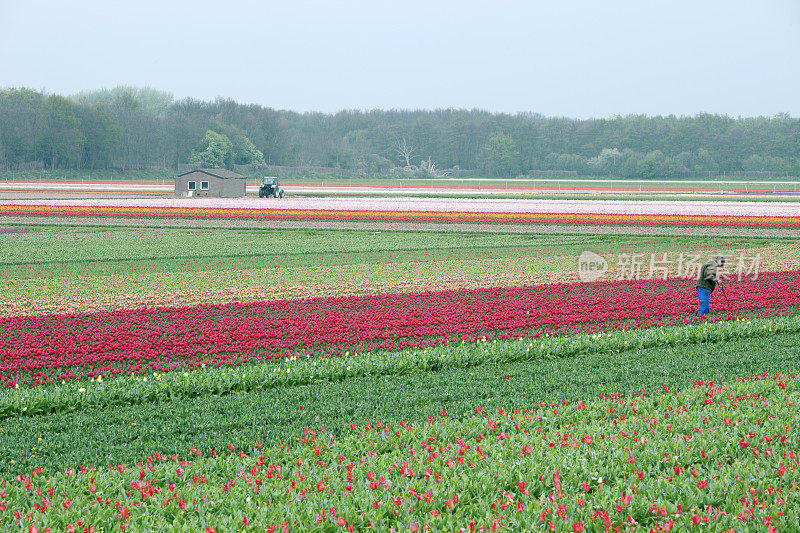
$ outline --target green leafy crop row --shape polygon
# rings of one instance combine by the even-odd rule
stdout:
[[[34,232],[4,236],[0,238],[13,244],[13,248],[0,256],[0,265],[35,265],[40,268],[47,265],[59,265],[70,270],[92,262],[108,263],[141,260],[188,260],[213,257],[221,258],[290,257],[295,258],[303,255],[382,253],[394,251],[476,249],[489,248],[523,248],[535,250],[555,246],[565,246],[590,240],[586,237],[550,236],[532,238],[511,234],[507,235],[469,234],[306,230],[280,230],[186,229],[118,228],[98,230],[91,228],[38,228]],[[173,267],[178,268],[182,265],[173,261]]]
[[[586,246],[601,252],[610,252],[631,242],[631,237],[606,237],[600,240],[594,236],[487,234],[480,233],[390,232],[318,230],[317,231],[147,228],[38,228],[30,233],[0,236],[0,276],[15,278],[79,276],[106,276],[113,273],[137,273],[202,270],[237,269],[381,262],[432,260],[461,257],[460,250],[472,254],[477,250],[502,258],[513,255],[569,255],[571,262]],[[699,242],[676,237],[651,237],[645,244],[638,241],[637,252],[650,249],[654,251],[679,250],[697,246]],[[714,248],[722,242],[713,238],[704,240],[702,244]],[[757,241],[740,241],[747,245],[757,245]]]

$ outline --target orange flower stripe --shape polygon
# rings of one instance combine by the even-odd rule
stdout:
[[[646,225],[725,226],[750,227],[800,227],[800,216],[745,216],[689,215],[620,214],[574,213],[517,213],[495,212],[352,210],[202,208],[156,207],[88,206],[14,205],[1,205],[0,215],[45,216],[193,218],[245,219],[332,220],[366,221],[461,222],[536,224],[591,224]]]

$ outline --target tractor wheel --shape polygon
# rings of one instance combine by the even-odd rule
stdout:
[[[260,189],[259,192],[259,196],[260,198],[264,198],[264,191]]]
[[[282,189],[281,188],[278,192],[278,196],[279,198],[283,198],[284,196],[284,190]]]

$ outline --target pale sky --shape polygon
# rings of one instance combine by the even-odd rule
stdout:
[[[82,1],[0,0],[0,88],[25,87],[63,95],[121,85],[147,86],[183,97],[210,100],[220,97],[284,110],[333,112],[344,109],[401,109],[476,108],[496,112],[535,112],[550,116],[585,118],[633,114],[688,115],[705,112],[742,116],[770,116],[781,112],[800,117],[800,0],[601,0],[387,1],[378,0],[206,1]]]

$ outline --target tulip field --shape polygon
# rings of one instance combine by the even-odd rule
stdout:
[[[174,308],[152,308],[114,312],[3,318],[0,327],[6,341],[0,354],[0,382],[4,388],[113,376],[194,370],[208,366],[236,366],[301,357],[338,357],[346,352],[363,353],[417,349],[482,340],[532,338],[639,329],[697,322],[692,291],[687,289],[685,279],[649,281],[561,284],[538,286],[313,299]],[[725,296],[723,319],[794,315],[800,307],[800,271],[764,273],[758,279],[742,285],[730,296]]]
[[[185,459],[156,452],[131,465],[67,467],[53,476],[35,470],[5,483],[0,504],[10,526],[41,524],[42,529],[79,530],[99,523],[137,530],[158,530],[177,526],[198,530],[383,530],[438,531],[545,530],[568,531],[687,530],[692,528],[790,530],[800,527],[797,509],[799,434],[793,417],[800,384],[794,375],[767,374],[725,384],[695,382],[680,393],[666,389],[624,397],[612,394],[587,403],[541,405],[533,409],[476,408],[471,417],[455,421],[444,411],[417,423],[352,423],[343,434],[335,435],[322,428],[303,431],[296,443],[271,451],[258,446],[249,454],[230,444],[217,451],[192,448]]]
[[[792,211],[730,215],[672,212],[665,218],[650,212],[640,221],[618,212],[576,214],[575,223],[669,225],[787,228],[787,236],[544,235],[490,231],[396,231],[360,229],[81,225],[81,217],[159,218],[146,209],[179,216],[156,204],[136,213],[87,203],[83,216],[42,201],[28,206],[29,214],[74,217],[70,224],[0,226],[0,530],[23,531],[634,531],[784,531],[800,529],[800,425],[800,244],[788,231],[796,225]],[[694,280],[700,263],[719,253],[729,258],[725,292],[713,292],[710,316],[698,318]],[[455,222],[539,223],[514,210],[461,213]],[[384,222],[450,216],[388,209]],[[587,281],[579,259],[587,254],[603,260],[603,270]]]
[[[326,198],[286,198],[279,204],[267,203],[251,198],[199,199],[188,204],[179,199],[144,199],[35,200],[0,200],[0,216],[84,218],[88,217],[105,218],[145,219],[280,220],[374,222],[379,221],[425,223],[440,222],[455,223],[588,225],[639,226],[730,227],[739,228],[800,228],[800,219],[794,206],[765,203],[706,203],[654,202],[649,205],[634,201],[600,202],[569,201],[458,200],[394,198],[390,199]]]

